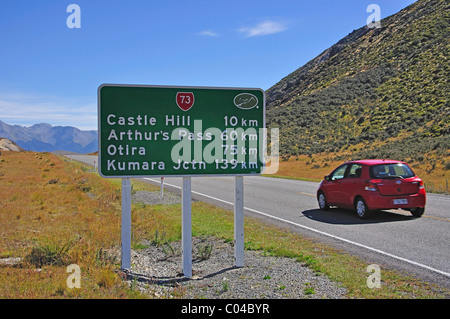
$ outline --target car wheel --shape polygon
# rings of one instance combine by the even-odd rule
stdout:
[[[355,202],[355,208],[359,218],[363,219],[367,219],[369,217],[370,213],[370,212],[363,198],[360,197],[359,196]]]
[[[318,196],[318,201],[319,207],[320,209],[325,211],[329,209],[329,205],[327,203],[325,195],[323,192],[320,192]]]
[[[410,210],[411,214],[415,217],[421,217],[424,213],[425,208],[417,207],[415,208],[414,208]]]

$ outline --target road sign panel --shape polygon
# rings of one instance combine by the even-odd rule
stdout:
[[[105,177],[234,175],[260,174],[264,167],[265,96],[262,89],[232,88],[190,87],[127,85],[103,84],[98,90],[99,173]]]

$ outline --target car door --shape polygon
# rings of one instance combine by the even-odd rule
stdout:
[[[325,186],[325,194],[327,198],[328,204],[332,205],[341,206],[344,202],[342,196],[342,186],[341,184],[345,176],[346,171],[348,167],[348,164],[343,164],[337,168],[330,174],[327,182]]]
[[[355,196],[358,192],[361,186],[361,178],[360,180],[362,169],[362,165],[356,163],[352,163],[349,167],[346,172],[344,178],[340,182],[342,200],[341,205],[343,207],[350,208],[354,208],[353,201]]]

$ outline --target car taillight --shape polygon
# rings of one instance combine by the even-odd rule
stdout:
[[[424,189],[424,185],[423,181],[420,181],[418,187],[419,185],[419,189]]]
[[[377,184],[371,181],[367,181],[368,184],[365,186],[365,190],[368,191],[378,191],[378,189]]]

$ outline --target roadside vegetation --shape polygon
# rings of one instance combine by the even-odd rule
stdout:
[[[346,161],[361,159],[391,159],[404,161],[409,164],[415,173],[424,180],[426,192],[446,194],[450,194],[450,152],[448,149],[445,153],[432,150],[434,144],[440,141],[429,141],[426,148],[431,148],[431,152],[423,152],[417,151],[415,156],[399,155],[402,149],[386,146],[379,146],[380,151],[365,150],[363,145],[358,145],[347,149],[349,150],[335,153],[324,153],[286,157],[280,160],[278,171],[273,175],[266,175],[270,176],[299,179],[319,182],[335,168]],[[401,147],[408,148],[412,148],[415,144],[406,144]],[[394,154],[393,150],[397,151]]]
[[[17,152],[3,152],[0,157],[0,298],[148,298],[153,297],[141,293],[125,282],[119,272],[120,260],[107,252],[120,249],[120,180],[102,178],[83,165],[49,153]],[[368,263],[364,261],[286,230],[263,223],[256,219],[246,218],[245,223],[245,249],[264,251],[265,254],[292,258],[337,282],[348,289],[348,298],[444,298],[448,293],[428,284],[381,267],[381,289],[369,289],[366,284]],[[132,206],[132,249],[143,249],[148,243],[167,244],[181,239],[181,205],[148,205],[140,203]],[[193,236],[206,237],[212,236],[233,242],[233,212],[199,202],[194,202],[192,209]],[[81,288],[67,288],[68,273],[66,268],[71,264],[77,264],[81,270]],[[133,190],[159,191],[158,187],[133,180]],[[208,258],[215,247],[205,247],[201,258]]]

